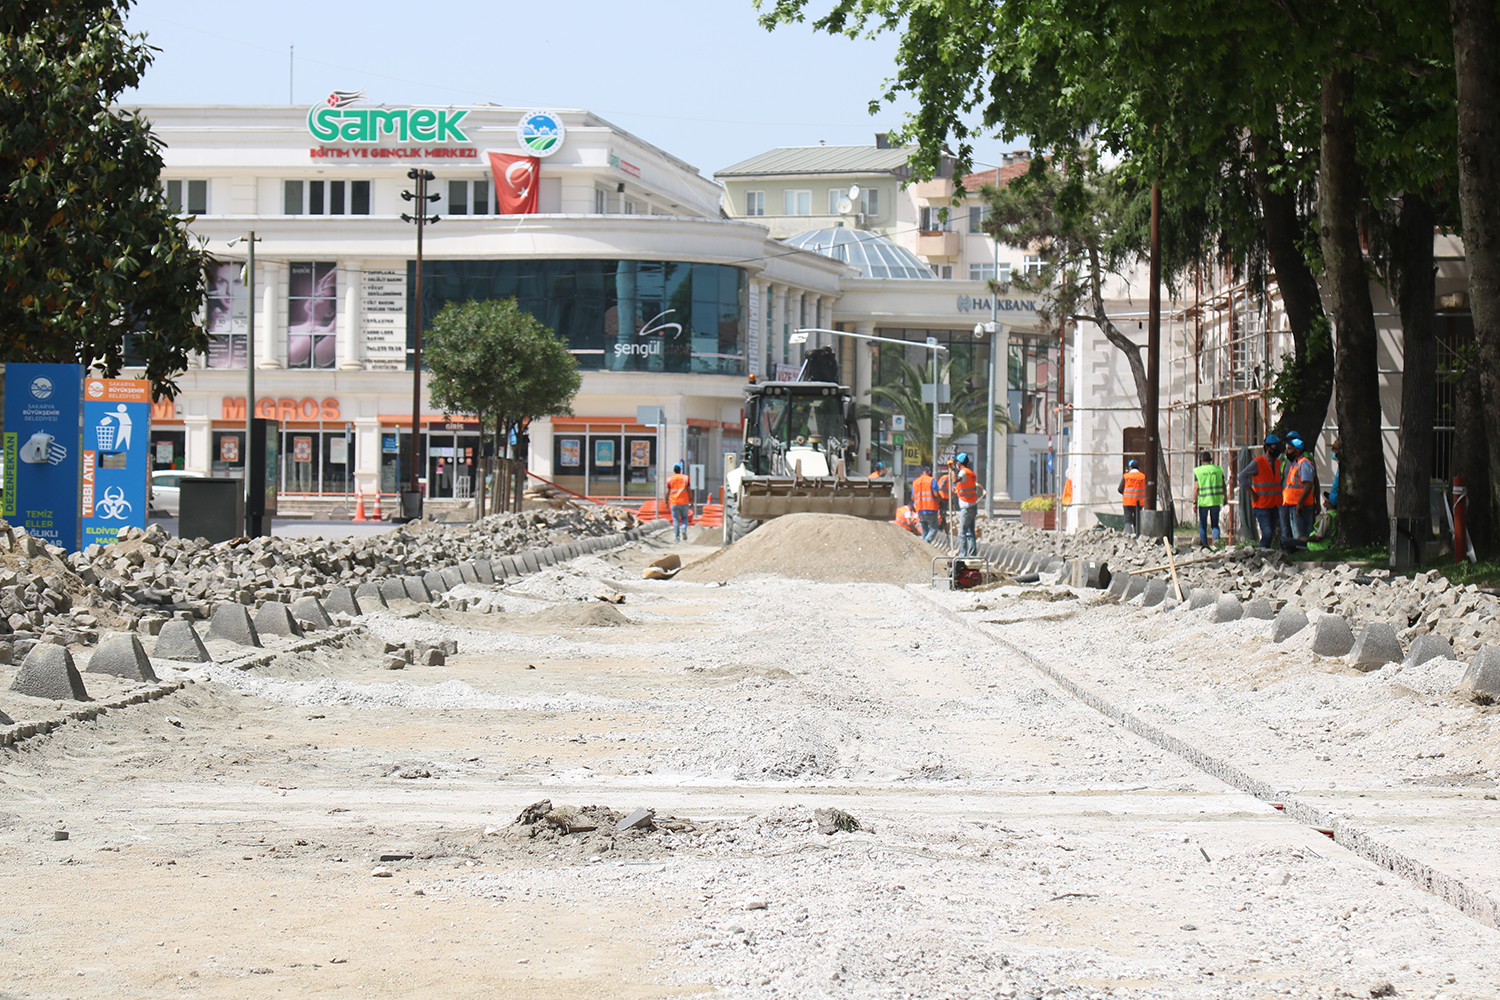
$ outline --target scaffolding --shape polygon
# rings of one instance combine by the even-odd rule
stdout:
[[[1163,445],[1178,518],[1196,519],[1192,505],[1193,474],[1200,452],[1208,451],[1225,471],[1232,489],[1244,448],[1257,455],[1272,418],[1269,391],[1279,359],[1293,351],[1292,342],[1274,285],[1264,293],[1247,282],[1229,282],[1227,270],[1215,268],[1216,274],[1199,267],[1190,275],[1190,301],[1162,315],[1162,343],[1169,353],[1164,368],[1169,380],[1163,409]]]

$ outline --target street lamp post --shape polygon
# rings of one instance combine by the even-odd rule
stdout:
[[[418,452],[420,417],[421,358],[423,331],[422,279],[423,275],[423,233],[425,224],[439,222],[439,215],[426,216],[427,203],[438,200],[439,194],[427,194],[427,183],[435,179],[433,173],[423,168],[414,168],[408,171],[408,178],[416,181],[416,193],[402,191],[402,199],[417,202],[418,215],[401,214],[402,221],[415,222],[417,227],[415,281],[415,325],[413,359],[413,400],[410,461],[407,489],[402,498],[402,518],[418,520],[422,517],[422,496],[419,483]]]
[[[997,461],[996,450],[995,415],[1000,365],[1007,360],[1000,357],[1009,350],[1004,328],[998,323],[998,296],[1002,289],[998,268],[999,240],[991,235],[993,258],[992,286],[990,290],[991,320],[987,323],[977,324],[973,330],[976,338],[986,334],[990,337],[990,360],[988,378],[985,485],[985,517],[994,517],[994,500],[997,492],[1004,501],[1009,499],[1006,487],[1005,462]],[[980,161],[971,161],[995,168],[994,186],[999,189],[1001,165]],[[997,488],[996,466],[1000,469],[999,484]],[[1008,363],[1006,387],[1008,391]]]

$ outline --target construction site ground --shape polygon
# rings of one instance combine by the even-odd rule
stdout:
[[[923,579],[851,583],[842,571],[801,572],[795,535],[720,555],[711,545],[671,543],[669,532],[482,591],[492,613],[405,606],[368,616],[324,645],[248,670],[157,662],[159,674],[193,681],[166,697],[63,726],[0,753],[0,998],[522,997],[1225,998],[1370,996],[1490,998],[1500,994],[1500,933],[1419,884],[1421,876],[1370,861],[1382,845],[1484,900],[1498,898],[1495,712],[1453,693],[1461,663],[1365,674],[1312,654],[1303,639],[1271,644],[1268,621],[1211,625],[1201,613],[1136,609],[1049,582],[971,592],[934,591]],[[1233,770],[1362,831],[1374,847],[1361,856],[1222,777]],[[889,578],[890,525],[864,524],[840,546],[846,562],[879,556],[867,579]],[[385,643],[458,641],[445,665],[383,670]],[[706,562],[672,580],[641,580],[642,568],[668,551]],[[640,807],[655,812],[642,826],[617,832],[618,821]],[[1175,739],[1145,739],[1125,715]]]

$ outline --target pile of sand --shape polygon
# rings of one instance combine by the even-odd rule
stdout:
[[[893,523],[867,520],[843,515],[798,513],[770,520],[732,545],[683,569],[676,578],[700,582],[716,582],[751,574],[773,574],[822,582],[879,582],[901,584],[926,582],[930,578],[932,558],[938,553],[916,537]]]
[[[543,632],[560,627],[614,627],[632,624],[630,620],[612,605],[594,602],[553,607],[524,617],[525,624]]]

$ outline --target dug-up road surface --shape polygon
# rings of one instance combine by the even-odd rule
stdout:
[[[1370,996],[1488,998],[1500,995],[1500,933],[1082,701],[1064,675],[1249,774],[1353,818],[1406,851],[1487,892],[1497,863],[1483,713],[1451,696],[1401,689],[1296,651],[1268,652],[1250,631],[1220,633],[1050,586],[948,594],[913,585],[821,583],[764,574],[720,582],[642,581],[640,568],[672,545],[658,538],[471,594],[480,612],[393,608],[315,648],[245,672],[212,666],[157,671],[194,681],[172,695],[22,742],[0,754],[0,998],[520,997],[999,998]],[[383,670],[383,643],[458,641],[446,665]],[[1373,728],[1427,719],[1402,749]],[[615,829],[635,809],[654,811],[643,827]],[[593,599],[602,587],[625,594],[619,606]],[[690,560],[711,550],[676,546]]]

